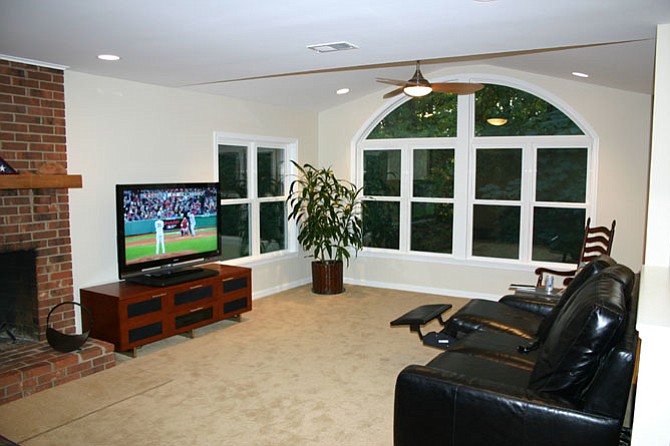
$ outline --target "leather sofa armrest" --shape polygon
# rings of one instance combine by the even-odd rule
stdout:
[[[543,296],[536,294],[517,292],[516,294],[504,296],[498,300],[500,302],[513,307],[543,316],[547,316],[555,306],[561,296]]]
[[[403,370],[396,381],[394,419],[394,446],[410,446],[420,444],[434,444],[467,446],[495,444],[499,446],[548,445],[601,446],[618,444],[620,424],[617,420],[581,411],[570,403],[522,388],[493,381],[475,378],[448,371],[424,366],[412,365]]]

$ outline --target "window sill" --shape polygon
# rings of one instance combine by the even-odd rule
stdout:
[[[285,250],[257,256],[251,256],[226,260],[221,260],[217,263],[239,266],[258,266],[281,261],[292,260],[299,257],[299,253],[295,251],[291,251]]]
[[[524,263],[515,260],[471,258],[458,258],[442,254],[420,253],[401,253],[388,250],[372,249],[368,248],[360,251],[357,257],[375,259],[401,260],[422,263],[427,263],[458,266],[463,266],[479,268],[529,272],[533,273],[537,267],[543,267],[560,270],[569,270],[573,268],[575,264],[542,262]]]

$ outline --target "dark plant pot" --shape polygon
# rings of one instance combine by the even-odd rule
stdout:
[[[312,291],[317,294],[338,294],[344,292],[343,281],[343,261],[312,261]]]

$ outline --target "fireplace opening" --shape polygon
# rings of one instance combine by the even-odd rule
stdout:
[[[39,340],[39,325],[37,295],[36,250],[31,249],[0,253],[0,342],[15,342],[19,340],[28,340],[35,341]]]

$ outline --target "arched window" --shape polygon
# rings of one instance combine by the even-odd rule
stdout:
[[[574,262],[578,256],[586,217],[590,214],[592,192],[593,138],[585,133],[581,126],[554,104],[526,91],[500,84],[489,83],[476,94],[464,96],[436,93],[420,98],[405,101],[380,119],[357,146],[358,181],[364,188],[364,245],[368,250],[469,259],[527,262]]]

